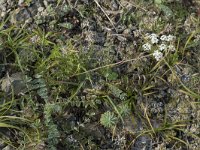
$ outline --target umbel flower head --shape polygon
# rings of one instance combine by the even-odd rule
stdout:
[[[158,36],[157,34],[153,33],[151,34],[147,33],[145,37],[146,37],[147,41],[147,43],[143,44],[142,47],[144,51],[153,51],[153,55],[156,60],[158,61],[162,58],[163,58],[164,55],[163,55],[166,51],[173,52],[176,50],[174,44],[173,46],[174,42],[174,41],[176,37],[172,35],[166,35]]]
[[[151,49],[151,44],[149,43],[147,43],[142,46],[142,47],[144,50],[145,51],[150,51]]]
[[[163,53],[158,50],[154,51],[153,55],[156,60],[158,61],[163,58]]]
[[[149,38],[150,39],[152,44],[157,44],[159,42],[158,35],[154,33],[150,34],[151,35],[147,34],[147,38]]]
[[[169,51],[173,51],[172,52],[176,51],[176,47],[175,49],[174,45],[169,45],[168,47]]]
[[[165,36],[167,35],[163,35],[160,37],[161,41],[171,42],[171,41],[175,40],[175,36],[171,35]]]
[[[159,50],[162,51],[166,50],[167,49],[167,45],[162,43],[163,44],[159,45]]]

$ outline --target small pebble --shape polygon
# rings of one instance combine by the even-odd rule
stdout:
[[[44,7],[39,7],[38,10],[38,12],[42,12],[44,9]]]
[[[48,8],[48,4],[47,0],[44,0],[43,2],[46,8],[47,6]]]
[[[2,11],[6,12],[7,10],[7,8],[3,6],[2,8],[1,6],[1,11]]]
[[[24,0],[19,0],[18,3],[19,7],[20,6],[24,3]]]
[[[0,0],[0,3],[1,5],[6,3],[6,0]]]
[[[5,17],[6,16],[6,12],[1,12],[1,17]]]
[[[112,9],[114,10],[118,10],[119,5],[117,3],[115,0],[112,0],[111,3]]]

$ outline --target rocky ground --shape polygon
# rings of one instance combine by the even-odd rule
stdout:
[[[103,150],[121,150],[125,149],[136,150],[200,150],[200,111],[199,107],[200,93],[200,6],[199,0],[137,0],[133,1],[125,0],[15,0],[0,0],[0,81],[1,85],[0,98],[0,149],[5,150],[19,149],[32,150],[74,150],[80,149]]]

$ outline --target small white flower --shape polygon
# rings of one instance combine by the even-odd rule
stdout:
[[[174,45],[170,45],[169,44],[168,49],[173,52],[177,50],[175,48]]]
[[[159,50],[162,51],[167,49],[167,46],[165,44],[161,44],[160,46],[159,44]]]
[[[158,35],[154,33],[153,33],[150,35],[147,36],[151,39],[151,43],[154,44],[158,43],[159,42]]]
[[[159,38],[163,41],[167,41],[167,38],[169,38],[165,35],[163,35]]]
[[[151,38],[151,36],[155,36],[156,34],[155,33],[151,33],[150,35],[150,33],[146,33],[145,35],[147,38]]]
[[[153,44],[157,44],[159,41],[157,37],[152,37],[151,40],[152,45]]]
[[[156,37],[157,39],[158,35],[154,33],[153,32],[150,36],[149,34],[150,38],[154,37],[152,38]]]
[[[142,47],[144,50],[145,51],[150,51],[151,49],[151,44],[149,43],[147,43],[142,46]]]
[[[197,35],[193,37],[195,37],[194,42],[196,42],[200,41],[200,34]]]
[[[154,51],[153,55],[158,62],[162,57],[163,59],[163,53],[157,50],[155,51]]]
[[[175,38],[176,37],[172,35],[168,35],[166,41],[168,41],[169,42],[174,40]]]

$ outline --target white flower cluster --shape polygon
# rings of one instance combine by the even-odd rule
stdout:
[[[157,34],[153,33],[151,34],[146,34],[147,43],[143,44],[142,47],[144,51],[153,51],[153,55],[156,60],[158,61],[163,58],[164,55],[163,54],[164,52],[169,51],[174,52],[176,50],[174,44],[176,37],[172,35],[166,35],[158,36]]]
[[[142,46],[145,51],[150,51],[151,49],[151,44],[149,43],[147,43]]]
[[[163,59],[163,53],[157,50],[155,51],[154,51],[153,55],[158,62],[162,57]]]
[[[170,35],[166,36],[167,35],[163,35],[159,38],[163,41],[165,41],[170,42],[174,40],[175,40],[175,36]]]

